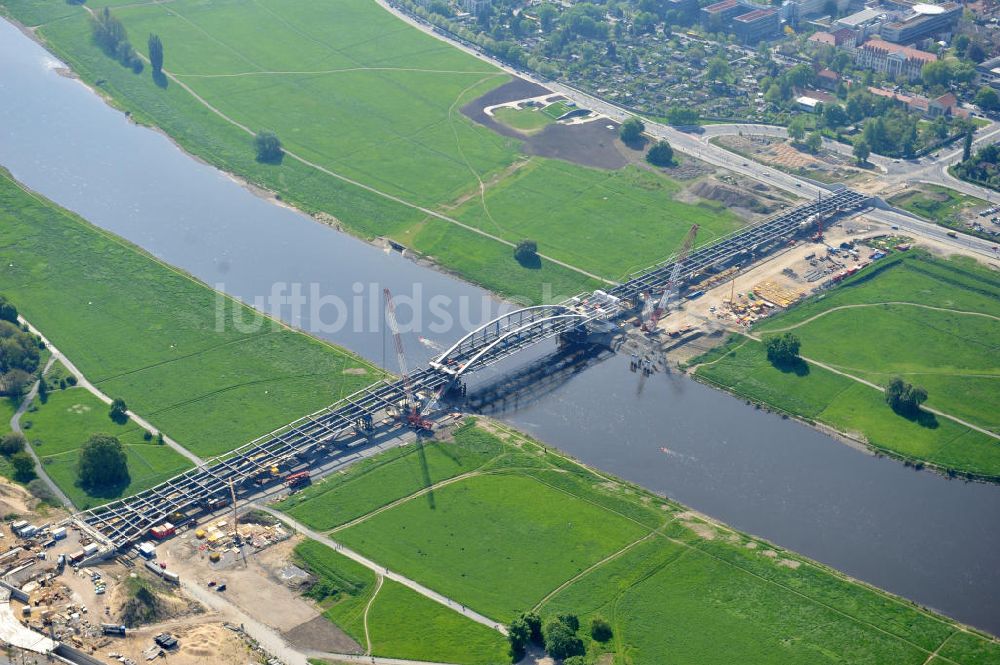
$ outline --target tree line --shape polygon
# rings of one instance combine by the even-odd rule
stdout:
[[[524,658],[530,645],[534,645],[545,650],[546,654],[552,658],[561,661],[563,665],[585,665],[586,646],[580,635],[580,620],[575,614],[562,613],[547,619],[544,623],[539,615],[533,612],[523,612],[508,625],[508,637],[512,661],[517,662]],[[599,643],[606,643],[613,637],[613,630],[610,623],[599,615],[591,618],[589,634],[592,639]]]

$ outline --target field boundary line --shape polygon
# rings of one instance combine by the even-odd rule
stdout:
[[[884,388],[878,385],[844,371],[838,369],[834,366],[827,364],[805,356],[799,356],[802,360],[831,372],[852,380],[881,392],[884,393]],[[946,418],[966,427],[986,435],[996,440],[1000,441],[1000,435],[982,427],[975,425],[941,410],[921,404],[920,408],[936,415]],[[740,331],[738,333],[758,342],[763,342],[762,338],[748,332]]]
[[[507,630],[501,623],[481,614],[450,598],[425,586],[418,582],[399,573],[394,572],[370,559],[321,533],[316,532],[288,515],[256,500],[248,503],[288,524],[295,531],[320,543],[376,573],[401,584],[425,597],[446,607],[478,623],[507,636]]]
[[[371,655],[373,650],[368,621],[369,611],[383,586],[385,579],[383,575],[379,574],[377,577],[376,586],[372,595],[365,607],[363,618],[364,631],[367,645],[366,655]]]
[[[962,632],[958,629],[957,629],[949,634],[938,646],[934,651],[929,654],[923,665],[929,665],[935,658],[940,657],[944,659],[948,658],[939,655],[940,650],[942,649],[947,642],[959,632]]]
[[[760,333],[775,333],[791,331],[834,312],[848,309],[876,307],[888,305],[909,306],[925,309],[988,318],[1000,321],[1000,317],[988,313],[947,308],[903,301],[887,301],[876,303],[859,303],[837,306],[823,311],[793,325],[780,328],[772,328],[762,329]]]
[[[532,609],[532,611],[537,611],[555,596],[566,588],[572,585],[598,568],[611,561],[619,557],[641,543],[659,536],[663,535],[662,531],[681,516],[678,514],[653,531],[651,531],[642,537],[626,545],[617,551],[597,562],[560,585],[540,600]]]

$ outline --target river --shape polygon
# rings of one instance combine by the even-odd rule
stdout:
[[[540,372],[537,381],[493,409],[497,416],[586,462],[682,502],[699,511],[973,625],[1000,635],[1000,487],[952,480],[855,450],[809,427],[751,408],[739,400],[678,375],[658,374],[644,380],[629,371],[627,357],[594,358],[583,371]],[[0,20],[0,163],[29,187],[214,286],[250,303],[275,291],[289,293],[299,284],[311,304],[324,297],[325,308],[297,307],[287,300],[276,312],[286,320],[397,370],[381,321],[381,288],[390,288],[397,297],[408,357],[414,367],[502,306],[485,291],[337,231],[251,193],[234,180],[184,154],[160,133],[136,126],[76,80],[58,74],[60,62],[10,24]],[[531,358],[519,358],[488,370],[473,380],[472,391],[501,377]],[[555,348],[544,344],[529,354],[535,358]]]

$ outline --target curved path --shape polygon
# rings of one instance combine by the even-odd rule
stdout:
[[[398,573],[393,572],[362,555],[333,540],[324,534],[319,533],[292,519],[286,514],[264,505],[256,504],[255,507],[274,516],[287,524],[299,533],[311,539],[321,543],[376,573],[401,584],[422,595],[461,614],[474,621],[506,635],[508,630],[498,622],[468,608],[462,604],[426,587],[421,584]]]
[[[381,574],[377,576],[377,583],[372,595],[365,607],[363,617],[363,622],[367,649],[365,654],[370,656],[373,649],[368,620],[369,612],[383,586],[385,579]]]
[[[789,331],[800,327],[836,311],[860,308],[876,307],[886,305],[893,305],[910,306],[925,309],[988,318],[1000,321],[1000,317],[985,313],[933,306],[903,301],[887,301],[878,303],[860,303],[838,306],[826,310],[790,326],[779,328],[766,328],[761,330],[762,333],[772,333]]]

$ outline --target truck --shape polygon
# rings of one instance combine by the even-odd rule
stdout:
[[[310,481],[310,475],[309,471],[304,471],[291,474],[284,479],[288,487],[292,488],[302,486],[308,484]]]
[[[102,634],[107,635],[113,635],[122,637],[126,636],[127,629],[125,625],[112,624],[108,623],[102,623],[101,626]]]
[[[163,540],[172,536],[176,533],[176,528],[171,522],[165,522],[150,529],[150,534],[154,539]]]

